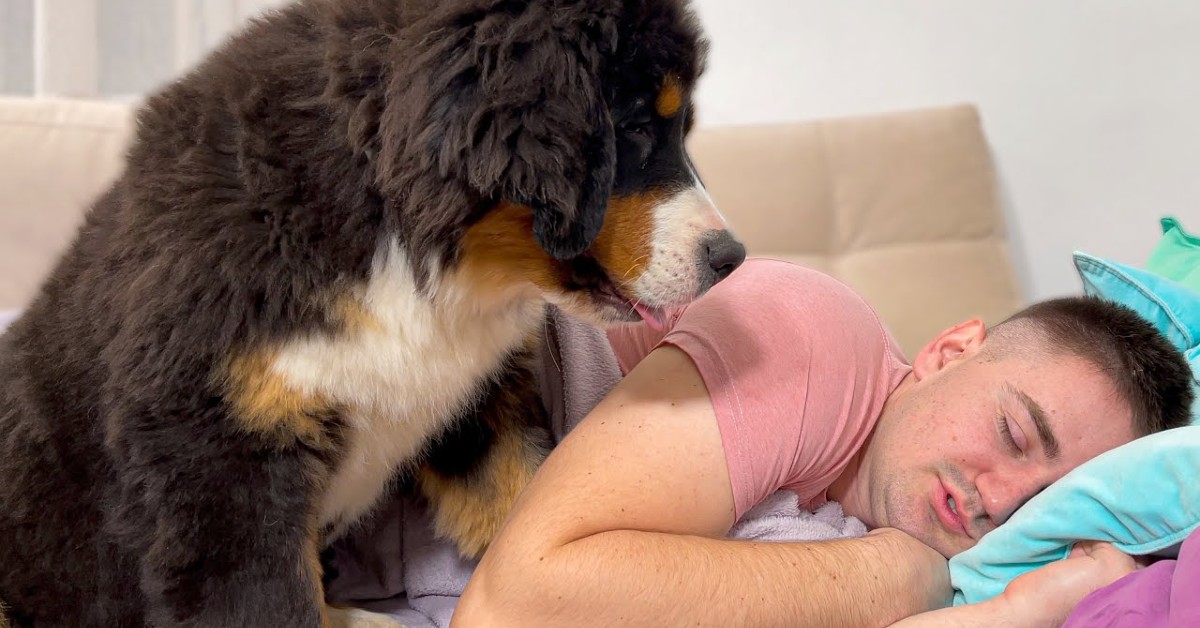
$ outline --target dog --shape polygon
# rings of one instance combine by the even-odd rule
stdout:
[[[366,516],[398,477],[410,477],[429,503],[439,533],[468,557],[481,554],[549,449],[529,360],[550,305],[598,326],[640,321],[661,328],[667,309],[689,303],[737,269],[746,252],[704,190],[684,144],[694,120],[693,96],[708,46],[686,0],[300,0],[255,20],[187,73],[146,97],[121,175],[90,207],[82,226],[28,309],[0,340],[0,591],[14,626],[283,626],[390,625],[386,618],[324,604],[320,551]]]

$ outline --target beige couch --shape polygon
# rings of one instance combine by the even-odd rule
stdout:
[[[690,144],[698,169],[719,206],[747,244],[750,254],[792,259],[842,278],[872,302],[910,355],[940,328],[976,315],[991,323],[1020,307],[1022,299],[1008,255],[1005,227],[998,206],[991,156],[974,107],[960,106],[800,123],[699,129]],[[25,305],[73,233],[88,202],[120,171],[122,151],[132,130],[132,110],[125,105],[77,101],[0,98],[0,311]]]

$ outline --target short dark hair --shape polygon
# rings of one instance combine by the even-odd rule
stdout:
[[[1193,398],[1193,374],[1183,354],[1152,324],[1127,306],[1095,296],[1072,296],[1051,299],[1028,306],[997,325],[989,334],[985,349],[995,354],[1015,349],[1045,350],[1052,354],[1069,354],[1085,359],[1110,377],[1122,397],[1132,409],[1135,434],[1141,436],[1190,424]]]

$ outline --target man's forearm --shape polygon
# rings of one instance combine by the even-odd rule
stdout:
[[[1026,624],[1019,622],[1003,602],[994,598],[993,600],[967,605],[943,608],[905,618],[898,623],[892,624],[892,628],[1026,628]],[[1047,622],[1046,626],[1053,626]]]
[[[455,618],[455,627],[494,626],[645,626],[659,628],[674,626],[884,626],[909,615],[934,608],[945,602],[928,583],[932,578],[907,558],[902,542],[888,535],[871,535],[863,538],[807,543],[758,543],[630,531],[609,531],[582,539],[537,555],[497,557],[508,564],[478,574],[477,591],[469,591]]]

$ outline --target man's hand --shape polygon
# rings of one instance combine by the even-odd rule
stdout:
[[[1044,626],[1059,626],[1064,622],[1074,608],[1091,593],[1125,576],[1140,567],[1139,560],[1118,550],[1112,544],[1094,541],[1084,541],[1075,545],[1067,558],[1052,563],[1014,579],[998,598],[1011,609],[1014,617],[1023,618],[1024,623],[1011,625]]]

